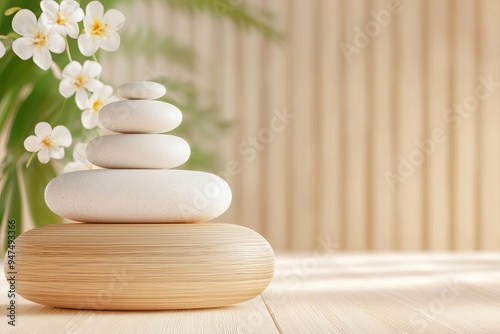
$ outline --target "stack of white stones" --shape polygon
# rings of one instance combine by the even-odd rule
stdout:
[[[216,218],[227,210],[231,201],[231,190],[225,181],[215,175],[203,172],[180,170],[168,170],[186,163],[190,155],[190,148],[188,143],[180,137],[160,133],[168,132],[178,127],[182,120],[182,113],[177,107],[165,102],[154,100],[165,95],[165,86],[147,81],[123,84],[119,89],[119,93],[125,100],[111,103],[103,107],[99,113],[99,121],[103,127],[118,134],[101,136],[94,139],[87,144],[87,157],[90,162],[105,169],[89,173],[73,173],[65,174],[53,180],[47,187],[45,196],[47,204],[52,211],[63,217],[81,222],[126,223],[162,223],[201,222]]]
[[[165,86],[147,81],[123,84],[118,91],[124,100],[108,104],[100,110],[99,119],[102,126],[116,134],[97,137],[88,144],[87,151],[88,161],[104,169],[65,173],[53,179],[46,188],[45,199],[50,209],[62,217],[84,223],[45,226],[27,232],[16,240],[18,264],[18,292],[26,298],[39,303],[58,307],[129,310],[197,308],[229,305],[247,300],[260,294],[269,283],[274,271],[274,255],[268,242],[255,232],[241,226],[215,223],[200,223],[216,218],[227,210],[231,201],[231,191],[227,183],[216,175],[197,171],[171,170],[186,162],[190,155],[190,147],[186,141],[176,136],[163,134],[178,127],[182,120],[182,112],[170,103],[155,100],[165,95]],[[113,285],[117,272],[125,286],[118,291],[106,291],[106,286]],[[84,304],[87,299],[95,301],[90,305]],[[51,286],[55,279],[59,286]]]

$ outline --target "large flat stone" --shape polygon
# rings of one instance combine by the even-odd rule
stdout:
[[[272,249],[265,239],[250,229],[235,225],[211,223],[195,224],[67,224],[49,225],[29,230],[15,240],[16,266],[16,285],[17,293],[30,301],[54,307],[97,310],[144,310],[189,309],[224,306],[242,302],[256,297],[267,287],[273,276],[274,268],[274,255]],[[5,260],[6,273],[10,271]]]
[[[53,212],[65,218],[83,222],[124,223],[166,223],[207,221],[217,217],[225,212],[231,203],[231,190],[225,181],[216,175],[202,172],[181,170],[167,170],[101,169],[66,173],[59,176],[50,181],[45,190],[45,199],[48,206]]]

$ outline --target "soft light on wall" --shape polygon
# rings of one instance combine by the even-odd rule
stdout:
[[[221,106],[223,118],[232,124],[219,142],[219,169],[230,181],[234,195],[232,209],[220,220],[248,226],[262,233],[277,250],[306,250],[321,246],[321,242],[337,242],[339,250],[500,249],[500,243],[500,96],[497,82],[500,78],[499,3],[493,0],[469,1],[333,1],[252,1],[248,4],[264,6],[275,14],[287,37],[282,45],[266,41],[253,32],[242,32],[223,21],[165,10],[159,15],[157,3],[141,10],[157,12],[153,24],[194,44],[200,55],[199,84],[212,88],[213,94],[207,98]],[[132,72],[114,71],[115,79],[121,82],[144,74],[145,63],[139,59]]]

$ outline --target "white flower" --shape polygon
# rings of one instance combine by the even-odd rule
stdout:
[[[41,122],[35,126],[35,135],[32,135],[26,138],[24,142],[24,146],[28,152],[38,152],[37,155],[40,162],[46,164],[51,158],[58,159],[62,159],[65,153],[63,148],[71,145],[72,139],[70,132],[65,126],[56,126],[53,130],[49,123]]]
[[[72,61],[63,70],[62,75],[63,79],[60,83],[59,88],[61,95],[67,98],[76,93],[76,105],[82,110],[84,110],[88,100],[87,90],[93,93],[104,85],[95,77],[99,76],[102,71],[102,67],[99,63],[92,61],[85,61],[83,66],[76,61]]]
[[[73,152],[73,157],[74,161],[67,164],[63,171],[64,173],[68,172],[86,170],[99,169],[101,168],[94,165],[88,161],[86,153],[87,144],[80,143],[75,145]]]
[[[32,57],[34,61],[41,69],[46,70],[50,68],[52,61],[52,57],[49,51],[56,53],[62,53],[65,48],[65,42],[62,36],[53,31],[49,31],[44,25],[41,19],[38,19],[38,23],[34,13],[26,9],[22,9],[13,17],[12,26],[14,31],[23,37],[19,38],[14,41],[12,46],[13,50],[21,59],[26,60]]]
[[[62,0],[60,6],[56,1],[50,0],[42,0],[40,4],[42,11],[41,18],[43,22],[48,29],[53,30],[61,35],[68,35],[72,38],[78,38],[79,30],[78,22],[82,21],[84,17],[83,9],[80,8],[80,4],[74,0]]]
[[[87,129],[92,129],[97,126],[98,122],[98,114],[101,108],[108,103],[116,101],[117,99],[116,97],[112,96],[113,92],[113,88],[107,85],[95,91],[85,105],[85,109],[81,115],[81,119],[83,126]]]
[[[0,58],[2,58],[5,54],[5,50],[6,52],[4,44],[0,41]]]
[[[123,25],[125,20],[124,16],[119,10],[111,9],[104,14],[104,9],[102,4],[98,1],[91,1],[86,8],[86,15],[83,21],[84,22],[85,34],[80,35],[78,39],[79,48],[82,54],[86,56],[91,56],[100,48],[112,52],[117,50],[120,44],[120,36],[117,32]]]

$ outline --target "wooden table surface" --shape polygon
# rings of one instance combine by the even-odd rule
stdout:
[[[1,314],[0,321],[0,333],[51,333],[130,333],[134,334],[149,333],[316,333],[320,334],[335,333],[395,333],[399,334],[422,333],[484,333],[491,334],[500,333],[500,253],[412,254],[351,254],[327,253],[319,254],[278,256],[275,278],[264,294],[248,302],[230,307],[215,309],[176,311],[135,312],[85,311],[57,309],[34,304],[21,298],[17,300],[16,328],[7,325],[6,309],[8,301],[6,280],[1,280],[0,289]]]

